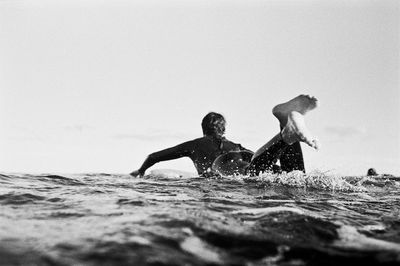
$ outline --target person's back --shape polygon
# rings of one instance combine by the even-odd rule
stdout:
[[[204,137],[196,139],[188,143],[192,146],[192,152],[189,156],[193,162],[200,176],[211,171],[212,164],[217,157],[222,154],[233,151],[247,150],[239,144],[234,143],[224,138],[219,138],[208,136],[204,136]]]

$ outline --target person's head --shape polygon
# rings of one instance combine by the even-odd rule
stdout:
[[[225,134],[225,127],[226,123],[225,119],[221,114],[213,112],[209,112],[203,119],[201,124],[204,136],[208,136],[221,137]]]
[[[378,175],[377,171],[373,168],[369,168],[371,169],[368,169],[367,176],[374,176]]]

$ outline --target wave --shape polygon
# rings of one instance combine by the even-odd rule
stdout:
[[[41,196],[28,193],[9,193],[1,195],[0,196],[0,202],[3,204],[22,204],[35,203],[39,201],[43,201],[47,199],[46,197]]]
[[[78,185],[84,185],[86,184],[82,182],[75,179],[63,176],[57,175],[38,175],[37,178],[41,181],[49,181],[53,183],[64,185],[69,185],[73,186]]]
[[[170,172],[167,177],[157,176],[146,179],[132,178],[126,175],[91,174],[61,175],[30,175],[26,174],[10,175],[0,175],[0,181],[5,181],[0,188],[0,264],[4,264],[3,255],[13,259],[11,265],[28,265],[29,255],[21,251],[20,258],[1,247],[11,247],[9,239],[39,250],[38,256],[45,256],[47,264],[38,257],[35,265],[265,265],[400,265],[400,256],[398,182],[395,177],[345,177],[315,172],[306,174],[299,172],[276,174],[266,173],[256,177],[244,176],[200,178],[185,178]]]

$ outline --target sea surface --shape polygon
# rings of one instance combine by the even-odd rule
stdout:
[[[133,178],[127,175],[107,174],[43,174],[39,175],[1,173],[0,178],[0,265],[249,265],[400,265],[400,177],[391,176],[359,177],[345,177],[316,172],[305,175],[299,171],[286,174],[266,174],[256,177],[237,176],[222,178],[200,178],[192,174],[166,170],[155,170],[144,178]]]

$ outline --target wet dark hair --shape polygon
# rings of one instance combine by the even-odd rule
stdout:
[[[371,169],[368,169],[367,176],[374,176],[378,175],[377,171],[373,168],[369,168]]]
[[[225,133],[225,127],[226,123],[225,119],[221,114],[213,112],[209,112],[203,119],[201,124],[203,132],[204,135],[208,136],[212,136],[220,138],[222,138]]]

